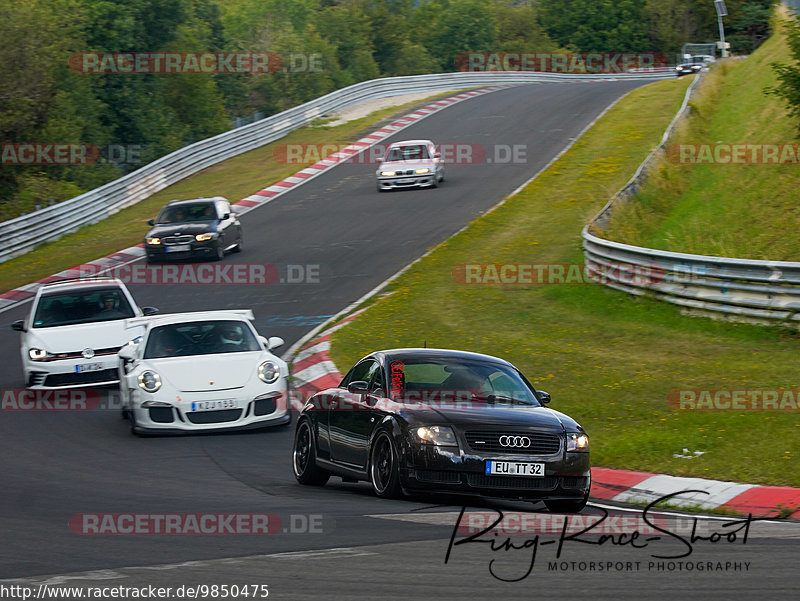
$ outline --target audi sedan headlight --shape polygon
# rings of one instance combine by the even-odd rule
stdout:
[[[280,367],[275,363],[271,361],[266,361],[258,366],[258,377],[264,382],[268,384],[274,383],[280,376]]]
[[[30,359],[34,361],[45,361],[48,357],[49,353],[45,350],[37,348],[30,348],[28,352]]]
[[[217,237],[217,233],[203,233],[201,234],[197,234],[195,237],[196,241],[202,242],[203,241],[207,241]]]
[[[421,426],[413,430],[416,442],[426,444],[431,444],[439,446],[457,446],[456,438],[453,431],[450,427],[442,426]]]
[[[147,237],[145,242],[149,245],[159,245],[162,243],[161,242],[160,238],[156,237]]]
[[[141,373],[138,377],[138,384],[141,389],[149,393],[154,393],[160,388],[162,383],[160,377],[155,371],[148,370]]]
[[[587,435],[583,433],[567,433],[567,451],[589,451],[589,440]]]
[[[416,169],[415,172],[417,174],[425,174],[430,172],[430,169],[428,168],[418,168],[420,169]]]
[[[394,176],[396,172],[392,171],[381,171],[380,174],[382,176]]]

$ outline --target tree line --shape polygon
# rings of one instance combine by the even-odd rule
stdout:
[[[314,0],[4,0],[0,8],[0,142],[3,152],[0,164],[0,219],[5,220],[92,189],[177,148],[230,129],[234,119],[252,115],[267,116],[356,82],[380,77],[455,71],[457,56],[467,52],[661,52],[673,57],[684,42],[715,41],[718,33],[712,0]],[[277,72],[179,73],[94,73],[77,70],[73,58],[88,53],[270,53],[282,59]],[[734,52],[749,53],[767,37],[769,13],[774,0],[727,0],[726,34]],[[90,145],[93,160],[81,165],[52,159],[58,149],[40,147],[47,144]],[[40,144],[37,165],[23,162],[24,144]]]

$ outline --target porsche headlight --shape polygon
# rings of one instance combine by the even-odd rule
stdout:
[[[567,451],[589,451],[589,440],[587,435],[583,433],[567,433]]]
[[[425,174],[430,172],[430,169],[428,168],[418,168],[420,169],[416,169],[415,172],[417,174]]]
[[[441,446],[457,446],[457,442],[453,431],[450,427],[444,426],[421,426],[413,430],[416,442],[436,445]]]
[[[217,237],[217,233],[203,233],[201,234],[197,234],[195,237],[196,240],[201,242],[203,241],[207,241]]]
[[[28,352],[31,360],[36,361],[44,361],[48,358],[48,353],[46,350],[35,348],[30,348]]]
[[[159,245],[162,243],[161,242],[160,238],[156,237],[147,237],[145,242],[149,245]]]
[[[258,377],[264,382],[268,384],[274,383],[280,376],[280,367],[275,363],[271,361],[266,361],[258,366]]]
[[[160,377],[155,371],[148,370],[141,373],[138,377],[138,384],[141,389],[149,393],[154,393],[160,388],[162,383]]]

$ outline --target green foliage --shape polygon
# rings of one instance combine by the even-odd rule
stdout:
[[[768,92],[782,98],[788,106],[790,112],[798,121],[798,126],[800,130],[800,23],[796,18],[784,22],[788,45],[793,63],[772,63],[772,67],[780,83],[768,89]]]

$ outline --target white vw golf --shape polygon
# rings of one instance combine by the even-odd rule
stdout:
[[[270,351],[282,345],[284,341],[278,337],[265,338],[259,335],[252,324],[254,317],[251,310],[225,310],[174,314],[127,320],[129,328],[145,325],[145,332],[119,351],[120,390],[123,415],[130,420],[131,431],[136,434],[249,429],[288,423],[292,418],[288,410],[288,365]]]
[[[120,280],[113,278],[96,278],[81,280],[66,280],[43,285],[38,290],[27,319],[14,322],[12,328],[21,332],[21,351],[26,387],[37,389],[55,389],[116,384],[118,375],[116,356],[122,345],[142,331],[126,330],[126,319],[154,314],[157,310],[151,307],[139,308],[128,290]]]

